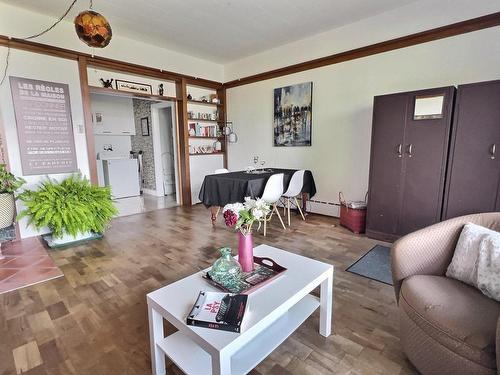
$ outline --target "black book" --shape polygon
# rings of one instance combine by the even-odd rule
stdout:
[[[248,296],[240,294],[233,294],[214,292],[207,292],[201,291],[192,309],[187,318],[187,325],[189,325],[240,333],[241,328],[241,324],[245,313]]]

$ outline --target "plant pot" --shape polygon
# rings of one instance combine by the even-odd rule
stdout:
[[[65,234],[61,237],[57,238],[55,238],[51,236],[51,245],[58,246],[66,244],[84,240],[92,238],[94,236],[92,232],[88,231],[90,232],[80,233],[76,236],[73,236],[69,234]]]
[[[14,195],[11,193],[0,193],[0,229],[6,228],[11,226],[14,222],[15,208],[15,204]]]

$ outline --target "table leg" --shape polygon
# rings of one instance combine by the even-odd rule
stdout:
[[[302,209],[303,215],[308,215],[307,212],[307,202],[310,194],[302,192]]]
[[[211,215],[211,219],[212,225],[214,225],[215,226],[217,218],[218,215],[220,211],[220,207],[218,206],[212,206],[210,207]]]
[[[321,283],[320,298],[320,324],[319,333],[323,336],[328,337],[331,333],[332,314],[333,300],[333,270],[330,270],[328,277]]]
[[[156,344],[156,342],[164,338],[163,317],[155,310],[151,307],[148,306],[149,321],[150,339],[151,360],[152,366],[152,375],[161,375],[166,374],[165,359],[165,354],[160,350]]]
[[[212,355],[212,375],[231,375],[231,372],[230,357],[226,356],[221,353],[217,353],[219,354]]]

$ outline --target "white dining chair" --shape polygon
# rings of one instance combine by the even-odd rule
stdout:
[[[262,196],[261,198],[267,203],[273,207],[268,217],[265,218],[264,223],[264,236],[266,236],[267,230],[267,222],[271,220],[274,213],[277,215],[284,230],[286,227],[277,208],[277,204],[281,197],[283,193],[283,187],[284,173],[276,174],[270,176],[267,182]]]
[[[287,191],[282,195],[285,200],[285,205],[287,213],[288,222],[288,226],[292,225],[291,224],[291,202],[293,198],[294,204],[298,209],[304,221],[306,220],[299,203],[297,197],[302,193],[303,185],[305,170],[301,170],[294,172],[290,181]]]

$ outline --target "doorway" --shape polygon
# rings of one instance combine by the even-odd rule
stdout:
[[[109,186],[119,212],[118,217],[172,207],[179,205],[179,198],[176,193],[178,184],[177,177],[177,140],[175,114],[175,103],[145,98],[138,98],[113,92],[91,93],[91,107],[98,180],[99,186]]]
[[[170,200],[180,204],[180,195],[177,193],[179,184],[178,171],[177,132],[175,110],[175,104],[168,102],[152,104],[151,109],[153,139],[154,155],[155,160],[156,190],[157,193],[166,197]]]

